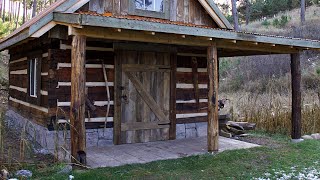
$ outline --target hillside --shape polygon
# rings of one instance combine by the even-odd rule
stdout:
[[[270,79],[278,81],[279,85],[275,86],[280,89],[284,84],[288,84],[288,78],[290,70],[290,63],[288,55],[268,55],[266,56],[238,57],[230,58],[225,58],[220,61],[220,66],[221,90],[225,92],[231,91],[233,92],[241,90],[259,92],[265,92],[267,88]],[[320,6],[309,6],[306,11],[306,26],[300,26],[300,9],[295,9],[291,11],[283,12],[276,15],[272,18],[266,18],[262,20],[249,23],[247,26],[243,25],[242,27],[242,31],[264,34],[277,35],[291,37],[295,37],[311,39],[320,39]],[[316,51],[303,51],[301,61],[303,73],[303,86],[307,89],[316,89],[315,84],[319,83],[320,67],[320,54]]]
[[[260,20],[251,22],[247,26],[243,24],[242,29],[244,31],[251,32],[255,32],[264,34],[281,35],[303,37],[299,32],[294,32],[301,30],[305,33],[304,36],[306,38],[320,39],[320,33],[312,34],[315,31],[320,32],[320,6],[313,5],[306,8],[306,23],[305,27],[300,27],[300,9],[295,9],[291,11],[282,12],[276,15],[272,18],[264,18]],[[281,19],[287,19],[282,22],[281,24]]]

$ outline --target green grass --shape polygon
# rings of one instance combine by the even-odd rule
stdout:
[[[296,170],[312,167],[320,168],[315,162],[320,159],[320,141],[310,140],[295,144],[289,143],[289,139],[283,136],[276,135],[271,138],[282,145],[276,148],[268,147],[261,147],[250,149],[227,151],[213,155],[203,155],[183,158],[175,160],[168,160],[160,161],[144,164],[129,165],[112,168],[102,168],[90,170],[77,170],[72,173],[76,179],[250,179],[254,177],[264,177],[264,173],[274,174],[276,169],[278,171],[291,172],[291,167],[296,166]],[[61,164],[43,169],[34,170],[34,179],[67,179],[68,175],[56,174],[63,167]],[[269,135],[259,133],[255,136],[267,136]]]

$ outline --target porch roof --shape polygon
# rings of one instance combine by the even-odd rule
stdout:
[[[30,29],[21,32],[14,37],[0,42],[0,50],[5,49],[22,41],[38,37],[42,35],[53,27],[58,24],[69,26],[69,35],[80,34],[87,35],[93,37],[120,40],[161,43],[166,44],[188,45],[207,46],[212,44],[212,40],[216,40],[218,48],[238,50],[248,50],[254,52],[253,54],[277,54],[292,53],[307,49],[320,50],[320,40],[314,40],[279,36],[277,36],[259,34],[255,33],[241,32],[237,32],[233,30],[219,29],[204,26],[200,26],[169,21],[165,21],[149,18],[141,18],[126,16],[120,16],[116,17],[85,13],[69,13],[53,12],[52,16],[47,17],[46,24],[40,23],[38,27],[33,27],[34,30],[30,33]],[[157,33],[157,35],[150,37],[137,36],[137,31]],[[122,29],[127,31],[126,33],[116,34],[105,29]],[[179,34],[179,38],[175,37]]]

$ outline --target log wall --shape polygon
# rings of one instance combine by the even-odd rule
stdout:
[[[91,128],[104,127],[108,101],[107,100],[106,83],[103,72],[103,62],[106,69],[111,98],[110,104],[111,104],[107,121],[108,121],[107,127],[111,127],[113,123],[113,93],[114,71],[114,55],[112,43],[106,43],[95,41],[91,41],[87,40],[86,63],[86,87],[87,97],[92,105],[97,109],[94,110],[90,109],[87,103],[86,108],[86,127]],[[71,41],[61,41],[60,45],[60,49],[48,51],[51,60],[49,73],[50,71],[49,104],[51,115],[54,116],[58,112],[57,120],[61,123],[65,122],[69,118],[71,94]]]
[[[207,60],[204,54],[200,56],[196,57],[189,55],[178,55],[177,60],[176,85],[176,114],[177,124],[188,123],[203,122],[207,122],[207,110],[208,100],[207,96],[208,92],[207,83],[208,85]]]
[[[197,0],[176,0],[176,2],[171,2],[171,6],[170,19],[171,21],[175,21],[198,25],[203,25],[211,27],[218,27],[202,6]],[[101,14],[106,14],[127,15],[131,15],[129,9],[129,0],[92,0],[80,9],[80,11],[90,11],[95,12]]]
[[[48,122],[48,111],[49,113],[48,104],[48,61],[49,55],[48,50],[56,45],[56,41],[48,39],[45,35],[41,38],[33,41],[28,42],[28,45],[24,44],[14,47],[9,50],[10,57],[9,64],[9,106],[22,115],[38,124],[43,126],[47,126]],[[39,86],[37,91],[39,92],[37,97],[30,97],[28,91],[28,60],[33,57],[37,57],[40,65],[37,69],[40,76],[37,82]]]

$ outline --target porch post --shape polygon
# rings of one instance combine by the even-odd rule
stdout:
[[[291,68],[292,88],[292,125],[291,136],[293,140],[297,140],[301,138],[301,78],[300,59],[300,53],[294,53],[296,54],[291,54]]]
[[[79,35],[75,35],[72,40],[71,61],[71,97],[70,116],[70,120],[71,128],[70,126],[71,138],[71,162],[75,163],[79,163],[86,164],[86,140],[85,117],[85,93],[86,71],[85,67],[86,61],[85,63],[86,53],[86,37]]]
[[[219,136],[218,109],[218,63],[217,50],[216,43],[213,43],[212,45],[208,47],[207,52],[207,68],[209,80],[208,87],[209,91],[208,92],[208,128],[207,126],[208,150],[209,152],[216,151],[218,151],[219,147],[218,140],[219,140]]]

